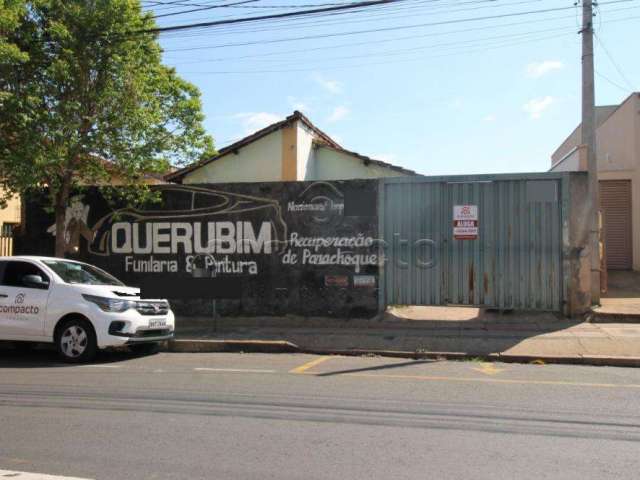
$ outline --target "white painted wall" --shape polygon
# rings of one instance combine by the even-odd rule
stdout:
[[[394,169],[383,167],[372,163],[365,165],[362,159],[353,156],[330,148],[318,147],[315,152],[315,177],[311,180],[334,180],[364,178],[374,178],[389,177],[408,176],[406,174]]]
[[[210,163],[187,174],[182,182],[186,184],[201,183],[248,182],[273,181],[279,181],[282,177],[282,131],[278,130],[239,149],[238,154],[230,153]]]
[[[297,180],[311,180],[315,178],[315,172],[316,168],[315,161],[315,150],[313,147],[314,134],[305,124],[300,121],[296,121],[297,147]]]

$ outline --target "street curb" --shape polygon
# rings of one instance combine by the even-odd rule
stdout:
[[[238,352],[277,353],[287,353],[298,352],[299,348],[293,343],[286,341],[240,340],[183,340],[179,339],[169,341],[167,347],[167,351],[171,352],[188,353]]]
[[[562,364],[625,367],[640,367],[640,357],[618,357],[594,355],[563,356],[559,355],[531,355],[500,353],[444,352],[429,351],[425,352],[365,349],[351,349],[345,350],[304,348],[287,341],[241,340],[179,340],[170,341],[166,351],[180,353],[248,352],[261,353],[301,353],[321,355],[360,356],[378,356],[400,358],[443,360],[468,360],[513,363],[544,364]]]
[[[630,324],[640,324],[640,314],[607,313],[592,312],[592,313],[587,319],[588,323],[599,324],[617,323]]]

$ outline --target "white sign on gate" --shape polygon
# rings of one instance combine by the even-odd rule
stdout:
[[[454,205],[453,210],[453,235],[455,240],[476,240],[478,237],[478,205]]]

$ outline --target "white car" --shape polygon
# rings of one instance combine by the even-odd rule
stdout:
[[[174,334],[175,318],[167,300],[140,300],[140,289],[126,286],[107,272],[85,263],[58,258],[44,257],[17,256],[13,257],[0,257],[0,340],[54,343],[63,359],[70,362],[86,362],[94,357],[98,349],[126,345],[142,353],[153,351],[159,343],[172,338]]]

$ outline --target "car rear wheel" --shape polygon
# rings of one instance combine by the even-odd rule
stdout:
[[[97,352],[97,343],[95,333],[88,321],[81,319],[70,319],[63,324],[58,331],[56,339],[56,346],[59,354],[64,361],[71,363],[78,363],[87,362],[93,359]]]

